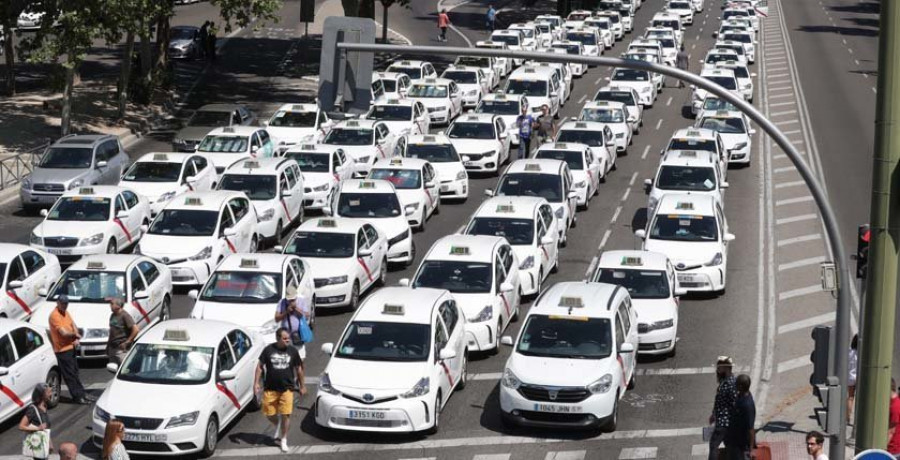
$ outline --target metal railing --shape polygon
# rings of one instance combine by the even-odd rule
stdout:
[[[4,190],[10,187],[17,185],[26,176],[31,173],[34,167],[41,159],[43,154],[51,143],[51,139],[48,138],[44,143],[26,150],[15,152],[3,157],[0,161],[0,190]]]

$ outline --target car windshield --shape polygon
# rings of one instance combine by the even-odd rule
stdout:
[[[489,100],[482,100],[477,107],[475,111],[477,113],[484,113],[500,115],[517,115],[520,111],[518,100],[509,101]]]
[[[715,218],[711,216],[687,215],[657,215],[650,232],[650,239],[690,242],[700,242],[717,241],[718,228]]]
[[[713,167],[702,167],[665,165],[661,167],[656,183],[656,188],[663,190],[694,191],[711,191],[715,189],[716,185],[716,176]]]
[[[275,199],[277,193],[276,180],[276,176],[272,175],[248,175],[228,173],[224,175],[218,188],[220,190],[224,190],[244,192],[252,201]]]
[[[170,40],[174,41],[177,40],[191,40],[195,38],[198,33],[198,29],[189,28],[171,28],[169,33],[170,35]]]
[[[517,346],[516,351],[522,355],[554,358],[575,359],[601,359],[609,357],[612,352],[612,341],[610,320],[603,318],[578,317],[576,312],[570,316],[564,315],[552,316],[536,314],[529,315]]]
[[[558,203],[562,201],[562,183],[561,176],[550,174],[528,173],[513,173],[504,175],[498,187],[498,195],[515,196],[525,196],[542,197],[553,203]]]
[[[392,183],[397,190],[413,189],[417,189],[421,188],[421,174],[420,170],[406,169],[372,169],[368,175],[368,179],[375,179],[386,180]]]
[[[544,159],[550,159],[563,161],[567,163],[570,170],[584,170],[584,158],[582,152],[576,151],[542,149],[535,154],[535,158]]]
[[[310,128],[314,128],[316,123],[317,115],[315,112],[281,111],[277,111],[269,121],[269,126],[274,127],[289,127]]]
[[[534,221],[527,219],[499,218],[490,217],[477,217],[472,220],[465,234],[474,235],[483,235],[504,237],[512,245],[529,245],[533,242],[534,236]]]
[[[307,173],[325,173],[329,172],[331,154],[327,153],[305,152],[287,152],[284,156],[285,158],[294,159],[298,164],[302,172]]]
[[[444,85],[435,85],[413,84],[408,92],[408,97],[429,98],[444,98],[448,97],[448,86]]]
[[[586,33],[570,32],[566,36],[567,40],[580,42],[586,46],[594,46],[597,42],[596,35],[591,33]]]
[[[737,89],[737,86],[735,78],[727,76],[707,76],[703,77],[721,86],[726,89],[731,90]]]
[[[717,153],[716,141],[712,139],[684,138],[673,138],[670,142],[667,150],[702,150]]]
[[[658,63],[658,56],[654,54],[644,53],[626,53],[623,57],[623,59],[628,59],[649,62]]]
[[[410,67],[392,66],[387,70],[390,72],[402,73],[407,75],[411,79],[418,79],[422,78],[422,71],[420,67]]]
[[[588,20],[590,21],[585,21],[585,25],[599,29],[604,30],[610,30],[610,22],[607,20]]]
[[[191,118],[188,123],[187,126],[212,127],[224,127],[229,126],[232,116],[232,112],[222,111],[201,111],[196,112]]]
[[[67,169],[85,169],[91,167],[93,155],[93,150],[89,148],[51,147],[41,156],[40,168]]]
[[[491,62],[489,57],[482,57],[464,56],[460,56],[455,62],[456,65],[461,66],[470,66],[482,68],[491,68]]]
[[[621,19],[619,15],[613,14],[609,14],[611,15],[605,15],[605,17],[607,17],[611,23],[616,24],[620,23]]]
[[[411,158],[423,159],[431,163],[447,163],[460,161],[458,154],[452,144],[417,144],[411,143],[407,146],[406,157]]]
[[[708,64],[715,64],[721,62],[734,61],[736,56],[732,54],[720,53],[710,53],[707,57],[705,62]]]
[[[179,179],[182,167],[182,163],[162,162],[137,162],[130,167],[121,180],[128,182],[175,182]]]
[[[108,298],[126,298],[125,291],[125,272],[115,272],[92,270],[66,270],[47,298],[51,301],[56,301],[60,295],[65,294],[68,298],[70,303],[106,303]]]
[[[555,142],[566,143],[579,143],[587,145],[591,147],[600,147],[604,146],[603,131],[587,130],[580,130],[564,129],[559,131]],[[571,165],[569,169],[573,169]]]
[[[477,77],[477,73],[470,71],[453,71],[447,70],[442,74],[442,78],[444,78],[452,80],[459,84],[475,84],[478,82]]]
[[[496,34],[491,37],[491,41],[505,43],[509,46],[517,46],[520,44],[519,40],[519,36],[515,35],[510,35]]]
[[[390,218],[401,216],[401,208],[395,193],[341,193],[338,202],[338,215],[342,217],[355,218]]]
[[[621,91],[602,91],[597,93],[594,99],[596,101],[601,101],[620,102],[626,105],[636,105],[634,101],[633,94],[629,92]]]
[[[670,38],[656,38],[657,41],[665,48],[673,48],[671,49],[677,48],[676,44],[674,40]]]
[[[426,324],[355,321],[348,326],[334,357],[371,361],[406,362],[422,362],[427,360],[430,354],[430,326]]]
[[[691,9],[691,5],[689,3],[685,2],[670,2],[668,6],[669,9],[674,9],[678,10]]]
[[[465,262],[434,260],[427,260],[422,263],[412,287],[423,287],[439,289],[445,289],[453,293],[490,293],[492,287],[493,271],[490,263]]]
[[[450,128],[447,134],[450,139],[476,139],[491,140],[495,138],[494,128],[492,123],[455,122]]]
[[[732,111],[740,111],[737,107],[726,100],[715,97],[708,97],[704,100],[704,104],[702,110],[707,111],[717,111],[721,110]]]
[[[625,123],[625,117],[622,110],[618,109],[600,108],[594,108],[588,107],[583,109],[579,120],[584,121],[607,123]]]
[[[45,218],[52,221],[108,221],[111,213],[110,207],[111,200],[108,198],[76,196],[74,197],[64,197],[60,198]]]
[[[281,298],[282,275],[277,273],[266,273],[255,271],[215,271],[207,282],[199,299],[204,301],[230,303],[249,303],[253,304],[266,303],[277,303]]]
[[[746,54],[744,49],[742,45],[738,44],[720,44],[716,46],[716,50],[733,51],[736,55],[742,56]],[[736,58],[732,60],[737,60]]]
[[[505,90],[507,94],[514,95],[536,96],[540,97],[547,96],[548,93],[546,81],[530,80],[509,80]]]
[[[731,69],[735,74],[736,78],[743,79],[748,79],[750,78],[750,74],[747,68],[746,67],[738,66],[733,66],[735,67],[731,67]]]
[[[632,299],[664,299],[670,297],[670,292],[669,285],[665,271],[649,270],[627,269],[615,268],[617,269],[601,268],[599,272],[597,281],[600,282],[619,285],[625,287]]]
[[[512,28],[508,30],[516,30],[522,33],[525,38],[533,38],[534,34],[534,30],[533,29],[523,28],[518,28],[512,29]]]
[[[567,17],[568,22],[569,21],[582,21],[587,18],[591,16],[590,15],[589,13],[570,13]]]
[[[397,80],[385,79],[380,79],[380,80],[383,86],[385,92],[392,93],[397,91]]]
[[[212,369],[213,347],[199,347],[165,344],[138,343],[133,347],[120,368],[117,379],[125,381],[149,384],[180,385],[201,384],[207,382],[210,378]]]
[[[384,121],[408,121],[412,120],[412,106],[392,105],[375,105],[366,117],[369,119]]]
[[[372,129],[357,129],[337,128],[330,131],[323,141],[324,144],[331,145],[339,145],[356,146],[373,145],[374,141],[374,133]]]
[[[647,71],[627,69],[616,69],[612,77],[612,81],[642,81],[646,82],[651,80]]]
[[[655,20],[652,25],[655,27],[659,27],[668,28],[674,30],[680,30],[680,23],[676,20]]]
[[[744,123],[742,119],[737,117],[729,118],[710,117],[702,119],[699,125],[699,127],[719,132],[721,134],[746,134],[746,131]]]
[[[580,55],[581,48],[577,45],[554,45],[552,48],[565,50],[567,54],[574,55]]]
[[[536,27],[541,34],[546,34],[551,32],[550,25],[548,24],[537,24]]]
[[[178,209],[164,209],[153,221],[149,229],[149,234],[163,235],[168,236],[211,236],[215,231],[219,214],[217,211],[192,210]]]
[[[325,258],[346,258],[354,256],[355,246],[355,238],[353,234],[347,233],[298,231],[285,248],[283,252],[286,254],[292,254],[302,257]]]
[[[249,137],[243,136],[221,135],[207,135],[200,144],[196,150],[203,152],[228,153],[242,153],[248,150]]]

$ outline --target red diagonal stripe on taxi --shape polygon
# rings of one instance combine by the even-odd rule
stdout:
[[[216,388],[226,396],[232,403],[237,409],[240,409],[241,407],[240,403],[235,394],[230,390],[222,383],[216,383]]]
[[[137,300],[133,300],[132,302],[132,306],[134,306],[142,316],[144,321],[149,325],[151,321],[147,312],[140,304]]]
[[[24,310],[26,314],[30,315],[32,312],[26,302],[22,299],[12,290],[8,290],[7,295],[12,299]]]
[[[361,258],[357,258],[359,264],[361,265],[365,272],[370,282],[373,280],[372,274],[371,274],[370,270],[363,259]]]
[[[13,390],[0,383],[0,392],[2,392],[19,407],[24,407],[24,402],[17,396]]]
[[[129,243],[132,241],[132,237],[130,233],[127,229],[125,225],[123,223],[119,218],[115,218],[114,221],[123,231],[125,234]]]

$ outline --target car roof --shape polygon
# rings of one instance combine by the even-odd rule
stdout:
[[[543,80],[551,78],[551,76],[556,70],[551,67],[529,66],[522,66],[514,71],[510,76],[509,79],[529,79],[534,80],[539,79]]]
[[[637,92],[633,87],[612,85],[608,85],[600,88],[597,92],[607,91],[614,92],[627,92],[636,94]]]
[[[569,120],[559,126],[558,131],[565,130],[576,130],[597,131],[602,133],[607,124],[601,122],[587,121]]]
[[[701,71],[701,77],[717,76],[721,76],[735,78],[733,71],[729,69],[719,68],[708,68]]]
[[[340,192],[347,193],[386,193],[395,194],[395,188],[389,181],[383,180],[361,179],[347,179],[340,182]]]
[[[111,272],[124,272],[135,263],[139,260],[147,260],[147,258],[142,256],[131,254],[97,254],[86,256],[73,263],[68,270],[76,270],[87,271],[95,270]]]
[[[575,316],[613,319],[618,309],[612,305],[612,301],[619,295],[619,289],[627,295],[627,291],[620,286],[606,283],[570,281],[557,283],[547,289],[533,305],[528,312],[529,316],[535,314],[563,316]],[[569,307],[580,303],[580,307]]]
[[[546,199],[541,197],[509,196],[497,196],[485,200],[474,213],[473,217],[515,218],[533,219],[537,209],[540,205],[548,203]]]
[[[703,150],[669,150],[662,157],[660,166],[665,165],[712,167],[718,162],[718,158],[714,152]]]
[[[523,159],[514,161],[506,170],[505,174],[516,173],[551,174],[558,175],[562,173],[566,163],[560,160],[548,159],[535,159]]]
[[[429,134],[421,135],[423,134],[411,135],[407,135],[407,145],[414,144],[424,144],[447,145],[451,144],[449,137],[445,134]]]
[[[232,254],[226,257],[215,269],[217,272],[222,271],[244,271],[274,273],[281,273],[284,267],[293,259],[299,259],[299,257],[291,255],[276,253],[252,253],[250,254]]]
[[[715,198],[711,195],[703,195],[683,193],[667,193],[661,197],[657,206],[656,214],[685,215],[714,216],[714,206]]]
[[[535,154],[545,150],[566,151],[572,151],[583,152],[591,148],[588,145],[580,143],[570,142],[550,142],[540,145],[539,147],[535,152]]]
[[[672,138],[692,138],[711,139],[715,139],[716,132],[712,130],[704,128],[690,127],[685,128],[681,128],[677,130],[673,133]]]
[[[443,237],[434,242],[423,260],[440,260],[470,262],[491,262],[494,251],[500,246],[507,243],[506,239],[498,236],[478,235],[452,234]]]
[[[329,154],[342,149],[340,146],[325,144],[294,144],[284,153],[298,153],[302,152],[313,153]]]
[[[96,134],[85,134],[81,135],[77,134],[72,134],[63,137],[54,142],[52,146],[57,147],[91,146],[103,141],[110,139],[114,139],[114,137],[110,135]]]
[[[629,269],[638,267],[650,269],[667,269],[668,257],[664,254],[650,251],[636,250],[612,250],[602,252],[599,259],[597,266],[604,268],[622,268]]]
[[[373,101],[373,105],[379,105],[386,106],[384,105],[395,106],[405,106],[412,107],[419,102],[413,99],[403,98],[385,98],[381,97],[377,101]]]
[[[499,35],[522,35],[520,34],[522,33],[517,30],[504,29],[500,29],[493,32],[492,31],[492,36],[496,34]]]
[[[203,156],[197,153],[169,152],[152,152],[144,155],[137,159],[135,162],[153,162],[176,163],[182,164],[189,158],[196,156]]]
[[[461,115],[454,120],[453,123],[462,122],[481,123],[490,124],[499,116],[491,113],[472,113],[466,113]]]
[[[269,157],[267,158],[246,158],[236,161],[229,166],[224,173],[225,174],[230,172],[234,173],[253,174],[277,174],[282,167],[290,164],[293,160],[289,158],[277,157]]]
[[[13,330],[18,329],[22,327],[27,327],[32,331],[40,333],[40,330],[36,327],[28,322],[0,317],[0,336],[3,336]]]
[[[387,68],[410,68],[421,67],[425,65],[428,61],[418,60],[403,59],[401,60],[397,60],[391,63]]]
[[[414,324],[431,324],[434,311],[439,305],[439,301],[445,297],[449,297],[448,291],[439,289],[424,288],[398,287],[386,287],[373,291],[358,308],[358,312],[353,316],[353,321],[367,321],[390,322]],[[402,314],[385,313],[385,305],[398,307],[402,306]]]
[[[164,209],[198,210],[202,210],[206,211],[211,210],[219,211],[226,202],[233,198],[241,197],[246,198],[246,195],[242,192],[222,190],[212,190],[208,191],[193,191],[187,192],[172,200]]]
[[[600,100],[593,100],[585,102],[583,109],[614,109],[625,110],[625,104],[621,102],[616,101]]]
[[[286,112],[290,112],[309,113],[318,111],[318,107],[316,104],[308,103],[290,103],[281,105],[276,112],[282,111]]]
[[[350,233],[355,234],[367,222],[356,219],[349,219],[338,217],[321,217],[317,218],[313,218],[302,223],[296,230],[301,231],[329,233]]]
[[[392,80],[396,80],[407,74],[401,72],[383,71],[373,72],[379,79]]]
[[[156,324],[136,339],[140,343],[147,343],[195,346],[200,347],[216,348],[224,337],[234,329],[241,329],[241,327],[233,323],[207,319],[182,318],[169,320]]]
[[[343,120],[337,123],[332,129],[344,129],[348,128],[357,129],[373,129],[376,124],[381,122],[377,120],[359,119],[354,119],[352,120]]]
[[[411,81],[411,85],[419,84],[436,85],[448,85],[451,83],[456,83],[452,80],[438,77],[428,77],[430,78],[414,79]]]
[[[487,94],[482,97],[482,100],[505,100],[509,101],[520,102],[526,100],[526,96],[522,95],[511,94],[507,94],[501,91],[495,91],[495,92]]]
[[[445,72],[449,71],[470,72],[476,73],[483,68],[481,67],[462,65],[451,64],[443,71]]]
[[[714,111],[710,110],[703,110],[703,118],[739,118],[743,120],[747,117],[739,110],[718,110]]]
[[[225,127],[221,127],[215,128],[208,133],[207,136],[218,135],[230,135],[249,136],[258,131],[262,130],[262,127],[251,126],[235,125],[233,126]]]
[[[101,198],[113,198],[123,191],[128,189],[124,187],[112,185],[91,185],[93,186],[78,187],[67,191],[61,196],[66,197],[89,196]]]
[[[371,169],[384,169],[407,170],[421,170],[425,165],[429,163],[427,160],[415,158],[407,158],[399,156],[395,156],[391,158],[381,158],[376,160]]]
[[[500,42],[489,40],[478,40],[475,45],[477,47],[496,47],[505,48],[509,46],[504,42]]]

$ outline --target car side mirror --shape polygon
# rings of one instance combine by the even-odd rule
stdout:
[[[553,243],[553,241],[552,237],[546,235],[541,238],[540,242],[542,245],[551,244]]]
[[[47,288],[40,288],[38,292],[38,295],[41,297],[47,297],[48,293],[48,292]]]
[[[437,185],[435,181],[430,181],[425,183],[425,188],[433,188]]]
[[[415,118],[415,121],[420,123],[425,121],[425,118],[422,116],[420,116]]]
[[[651,179],[645,179],[644,181],[644,185],[645,193],[649,194],[652,188],[653,184],[653,180]]]
[[[141,229],[142,234],[145,233],[147,233],[149,230],[149,225],[141,225],[140,229]]]
[[[18,280],[12,280],[7,283],[7,288],[11,290],[21,288],[23,285],[22,281]]]
[[[47,217],[48,213],[49,215],[49,210],[47,209],[41,209],[40,212],[39,212],[42,217]]]
[[[621,354],[632,353],[635,351],[634,346],[633,344],[627,342],[622,344],[619,350],[620,355]]]
[[[221,381],[228,381],[233,380],[237,377],[236,376],[235,372],[231,370],[224,370],[218,373],[218,380]]]
[[[446,347],[439,351],[439,359],[442,360],[447,360],[455,358],[457,355],[456,351],[449,347]]]
[[[729,188],[729,183],[727,182],[721,182],[719,186],[720,189],[725,189]]]
[[[281,193],[282,197],[290,197],[293,195],[293,191],[289,190],[283,190]]]
[[[193,184],[197,182],[198,180],[199,179],[195,176],[188,176],[185,180],[184,182],[188,184]]]
[[[674,290],[674,296],[677,297],[687,295],[688,291],[684,288],[679,287]]]
[[[263,121],[259,124],[263,127],[268,127],[269,125],[269,121],[267,120]]]
[[[504,281],[500,286],[500,291],[503,292],[509,292],[513,290],[514,286],[510,283],[508,281]]]
[[[723,237],[723,241],[728,242],[735,240],[735,235],[730,233],[725,233]]]
[[[645,239],[646,237],[646,231],[643,229],[639,229],[634,232],[635,237],[642,239]]]
[[[106,161],[99,161],[98,163],[97,161],[96,168],[98,169],[106,167],[108,164],[108,162]]]
[[[118,370],[118,364],[111,362],[106,365],[106,370],[111,373],[115,374]]]
[[[398,286],[405,287],[409,287],[411,280],[408,278],[401,278],[398,282]]]
[[[136,292],[135,292],[133,296],[134,301],[135,300],[141,300],[148,299],[149,297],[149,293],[145,290],[140,290]]]
[[[237,232],[233,227],[228,227],[230,228],[225,228],[222,232],[223,237],[229,237],[234,236],[238,233]]]
[[[331,208],[325,207],[326,208],[322,208],[322,213],[326,216],[332,216],[333,214],[333,212]]]
[[[373,253],[372,249],[368,248],[362,248],[358,250],[358,256],[360,257],[364,257],[371,256]]]
[[[611,77],[605,77],[606,82],[607,81],[611,81]]]
[[[116,217],[120,219],[124,219],[129,217],[129,215],[128,211],[122,210],[117,213]]]
[[[749,130],[749,134],[752,135],[756,134],[757,130],[752,128]]]
[[[282,245],[274,245],[272,249],[278,253],[282,253],[284,250],[284,246]]]
[[[501,339],[501,343],[502,345],[511,346],[513,345],[513,340],[511,336],[502,336]]]
[[[577,199],[578,197],[578,192],[576,191],[570,191],[567,196],[570,199]]]
[[[491,189],[485,189],[484,194],[488,197],[493,197],[494,195],[494,191]]]
[[[751,77],[757,77],[757,73],[753,72],[755,73],[751,73]]]
[[[193,290],[188,291],[187,296],[192,299],[196,301],[199,297],[199,292],[197,289],[193,289]]]
[[[259,148],[259,146],[253,145],[255,146],[251,146],[250,152],[255,154],[256,153],[258,152]]]
[[[330,356],[333,352],[334,348],[334,344],[329,342],[327,343],[323,343],[320,349],[322,353]]]

